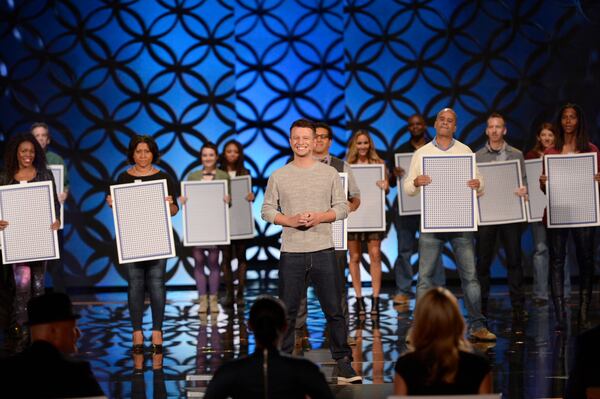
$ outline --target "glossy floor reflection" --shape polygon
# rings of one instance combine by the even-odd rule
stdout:
[[[165,398],[200,397],[210,377],[223,362],[251,353],[254,349],[253,337],[245,325],[249,307],[199,318],[195,291],[169,291],[164,330],[165,352],[161,355],[153,355],[149,350],[143,355],[131,355],[131,331],[125,293],[116,293],[73,296],[76,308],[82,315],[79,325],[82,331],[80,343],[81,356],[91,361],[93,369],[103,388],[110,397],[137,398]],[[506,287],[500,286],[493,289],[490,310],[489,328],[499,336],[496,344],[475,344],[476,349],[486,353],[493,365],[495,392],[502,392],[504,398],[547,398],[562,397],[568,371],[575,328],[571,327],[566,334],[556,334],[553,330],[554,324],[551,305],[536,306],[530,303],[528,307],[529,315],[522,333],[514,332]],[[305,356],[320,364],[325,375],[329,377],[337,398],[384,398],[392,392],[393,369],[395,359],[406,350],[405,337],[411,321],[412,302],[408,308],[394,308],[389,292],[382,294],[382,313],[377,321],[368,317],[364,320],[351,319],[351,335],[357,343],[353,347],[354,367],[364,378],[365,386],[334,386],[333,368],[324,334],[325,319],[311,289],[309,299],[308,340],[312,349],[305,352]],[[150,310],[146,309],[145,317],[146,345],[150,342]],[[592,322],[599,323],[598,296],[595,292]],[[247,296],[249,304],[259,293],[259,288],[248,288]],[[571,309],[577,308],[574,292]],[[270,287],[269,293],[275,293],[275,287]]]

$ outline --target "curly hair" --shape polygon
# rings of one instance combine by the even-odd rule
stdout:
[[[19,146],[24,142],[28,142],[32,144],[34,148],[34,152],[33,167],[37,170],[42,170],[47,169],[47,163],[45,153],[39,143],[31,133],[27,132],[28,133],[21,133],[11,138],[6,148],[4,156],[5,172],[8,177],[13,177],[19,170],[18,156],[17,155]]]

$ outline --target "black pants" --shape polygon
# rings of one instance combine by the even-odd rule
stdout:
[[[326,318],[330,335],[330,349],[333,359],[337,360],[345,357],[352,358],[351,350],[347,343],[347,330],[341,304],[341,280],[339,271],[336,265],[334,249],[327,249],[320,251],[301,253],[282,252],[280,256],[279,283],[279,297],[284,303],[288,312],[287,317],[288,327],[283,342],[282,350],[287,353],[291,353],[294,347],[295,333],[294,328],[298,311],[302,298],[306,296],[306,289],[308,280],[314,285],[316,294]]]
[[[61,258],[47,261],[47,270],[50,275],[52,279],[52,288],[53,292],[66,293],[66,284],[65,280],[66,272],[64,268],[64,264]],[[63,230],[58,230],[58,235],[59,249],[61,254],[65,253],[64,252],[64,241]]]
[[[347,292],[345,271],[347,267],[347,250],[336,250],[335,253],[336,262],[341,278],[341,288],[342,308],[347,328],[349,327],[349,316]],[[296,320],[295,327],[298,332],[305,328],[308,314],[307,307],[307,300],[306,293],[300,304]]]
[[[522,309],[524,304],[523,283],[523,271],[521,261],[521,223],[513,223],[512,224],[485,226],[479,226],[477,234],[477,243],[476,247],[477,257],[476,269],[481,288],[482,309],[482,313],[487,316],[487,309],[490,287],[490,270],[492,262],[496,256],[495,247],[496,239],[500,237],[500,242],[504,249],[506,256],[507,273],[510,296],[513,309]]]
[[[581,299],[587,301],[591,300],[591,295],[593,283],[594,265],[594,227],[581,227],[579,228],[556,228],[546,229],[547,233],[550,256],[550,281],[551,293],[554,300],[559,299],[562,301],[564,297],[564,271],[566,251],[566,246],[569,234],[573,237],[576,251],[576,257],[579,269]]]
[[[13,305],[15,298],[15,282],[12,265],[3,265],[0,257],[0,329],[6,329],[11,326],[15,322],[14,318]]]

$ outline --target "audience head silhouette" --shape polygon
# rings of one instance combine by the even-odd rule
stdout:
[[[250,309],[249,322],[249,328],[253,331],[257,345],[263,348],[275,348],[279,346],[280,340],[287,328],[286,315],[285,307],[281,301],[271,296],[260,296],[254,303]]]
[[[51,344],[61,352],[69,354],[77,352],[76,342],[80,336],[80,332],[76,325],[76,321],[80,316],[73,312],[72,304],[70,299],[66,294],[60,293],[49,293],[31,299],[28,304],[28,324],[30,327],[32,342],[39,341],[45,341]]]

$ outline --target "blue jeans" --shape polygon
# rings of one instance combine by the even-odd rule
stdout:
[[[486,320],[481,311],[481,291],[479,282],[477,278],[473,240],[473,232],[455,232],[453,233],[421,233],[419,241],[419,276],[417,284],[417,298],[421,297],[428,289],[435,287],[433,280],[436,265],[436,261],[439,257],[441,253],[443,245],[446,241],[450,241],[454,253],[456,257],[456,264],[458,273],[461,280],[461,284],[464,295],[464,300],[467,311],[470,328],[475,330],[480,328],[485,327]]]
[[[128,302],[130,314],[134,331],[142,330],[142,324],[144,309],[144,304],[145,288],[147,288],[150,295],[150,299],[152,315],[152,330],[161,331],[164,317],[166,297],[165,279],[166,259],[155,260],[133,263],[128,264],[129,285],[128,288]]]
[[[401,294],[410,296],[412,293],[411,287],[413,279],[413,269],[411,263],[411,257],[418,247],[416,233],[418,231],[420,222],[420,215],[401,216],[397,214],[394,217],[395,230],[397,234],[398,250],[398,256],[394,264],[394,272],[396,288],[396,294]],[[433,278],[433,284],[437,286],[445,286],[445,272],[444,267],[441,261],[441,253],[437,260]]]
[[[534,246],[533,263],[533,299],[549,300],[549,251],[548,247],[546,229],[542,222],[531,223]],[[567,253],[565,261],[564,288],[565,297],[569,297],[571,292],[570,269],[572,264],[576,263],[574,246],[571,236],[567,243]]]
[[[549,255],[545,227],[542,222],[531,223],[534,247],[533,260],[533,271],[532,275],[533,279],[533,298],[536,299],[548,300],[549,282]]]
[[[330,339],[330,349],[333,359],[337,360],[346,357],[352,360],[352,352],[347,343],[347,334],[346,323],[342,308],[341,289],[341,277],[337,266],[333,248],[319,251],[300,253],[281,252],[280,257],[279,280],[279,296],[287,308],[287,320],[288,328],[283,339],[282,352],[291,353],[294,347],[295,331],[295,325],[300,303],[306,295],[306,288],[309,280],[314,286],[315,292],[327,321]]]

